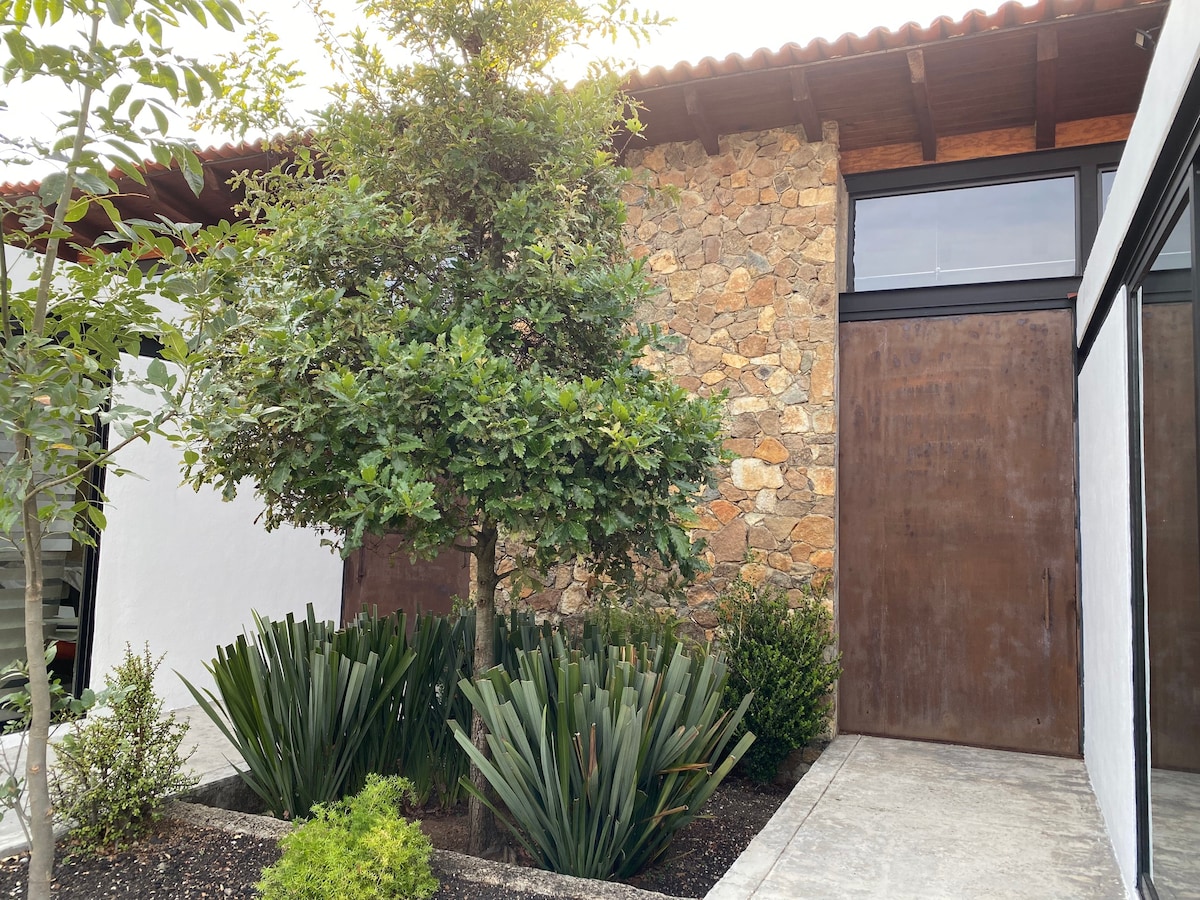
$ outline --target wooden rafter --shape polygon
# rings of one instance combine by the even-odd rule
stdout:
[[[156,185],[154,178],[148,176],[144,189],[140,186],[135,187],[134,194],[143,191],[152,203],[156,214],[160,214],[175,222],[186,222],[193,221],[195,217],[193,211],[194,198],[182,198],[164,185]]]
[[[689,85],[685,91],[685,104],[687,114],[693,126],[696,136],[701,142],[708,156],[715,156],[719,154],[719,146],[718,133],[712,124],[699,97],[696,87]]]
[[[914,112],[917,120],[923,159],[927,161],[935,161],[937,153],[937,143],[936,132],[929,100],[923,51],[919,49],[907,51],[907,58],[910,75]]]
[[[804,130],[806,139],[811,142],[822,140],[822,130],[820,117],[808,83],[807,76],[803,69],[792,69],[791,76],[792,97],[798,119]]]
[[[1057,84],[1058,50],[1057,30],[1053,27],[1045,27],[1038,30],[1037,40],[1035,145],[1039,149],[1053,148],[1056,144],[1057,110]]]

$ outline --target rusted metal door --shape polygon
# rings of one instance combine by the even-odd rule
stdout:
[[[1191,302],[1146,303],[1142,309],[1143,387],[1143,429],[1146,526],[1146,608],[1150,666],[1150,742],[1152,767],[1200,772],[1200,634],[1200,536],[1198,532],[1195,379]]]
[[[469,558],[467,554],[453,549],[448,549],[432,560],[412,561],[397,537],[367,537],[362,548],[352,553],[344,562],[342,615],[343,621],[356,614],[365,606],[376,606],[381,615],[404,610],[410,617],[416,612],[447,613],[451,611],[454,596],[466,598],[470,589]]]
[[[1074,392],[1072,320],[1068,310],[842,323],[841,325],[839,521],[840,570],[839,623],[844,672],[838,694],[838,722],[843,731],[1065,755],[1080,753],[1076,538]]]

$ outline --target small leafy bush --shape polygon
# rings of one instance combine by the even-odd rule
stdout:
[[[560,633],[546,634],[539,650],[517,650],[517,676],[499,666],[459,686],[486,724],[492,759],[483,757],[458,722],[452,723],[457,741],[479,767],[508,812],[507,816],[469,783],[463,787],[491,808],[539,864],[556,872],[590,878],[630,877],[662,855],[679,828],[690,821],[755,738],[747,732],[727,754],[749,699],[732,712],[720,711],[727,669],[721,653],[689,656],[678,646],[670,657],[664,648],[601,646],[593,639],[588,649],[569,649]]]
[[[161,803],[170,795],[194,786],[196,777],[183,771],[187,756],[180,756],[180,747],[188,729],[186,723],[177,722],[173,713],[163,717],[163,701],[154,693],[154,677],[163,657],[153,658],[148,648],[135,655],[127,645],[123,661],[106,678],[109,713],[74,722],[56,747],[56,763],[51,784],[52,802],[59,820],[75,824],[71,842],[86,854],[124,845],[144,833],[156,819]]]
[[[0,821],[9,812],[13,813],[27,841],[32,841],[29,826],[30,813],[25,798],[24,758],[27,735],[32,719],[32,699],[28,689],[29,669],[27,659],[16,659],[0,670],[0,711],[13,717],[3,723],[2,733],[20,735],[16,748],[0,745]],[[108,691],[95,692],[89,688],[82,691],[79,697],[71,696],[57,676],[51,672],[48,683],[52,723],[59,724],[76,720],[94,707],[108,703]],[[48,672],[55,657],[57,644],[50,641],[45,652],[45,661]]]
[[[432,845],[417,823],[404,820],[399,811],[406,797],[413,799],[411,784],[402,778],[371,774],[359,794],[334,804],[313,806],[312,817],[282,839],[282,855],[278,862],[266,869],[257,887],[263,900],[413,900],[430,897],[439,887],[428,864]]]
[[[786,595],[772,587],[755,588],[739,578],[727,588],[717,609],[722,628],[722,644],[729,658],[730,674],[726,687],[726,703],[731,706],[750,693],[754,694],[745,717],[745,726],[758,737],[743,759],[739,770],[758,782],[773,780],[781,763],[791,751],[808,743],[826,730],[831,709],[830,694],[840,674],[839,656],[832,653],[834,638],[831,614],[822,602],[824,590],[808,587],[800,606],[790,610]]]
[[[603,602],[584,612],[585,628],[595,629],[605,645],[622,646],[647,644],[652,647],[662,646],[668,658],[672,657],[675,647],[682,642],[679,633],[681,622],[670,609],[659,610],[646,604],[635,602],[629,603]]]

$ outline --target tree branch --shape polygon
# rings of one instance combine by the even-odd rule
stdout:
[[[50,236],[47,242],[37,294],[34,317],[31,327],[32,334],[40,338],[44,332],[49,303],[50,289],[58,257],[58,250],[61,239],[57,234],[62,230],[74,187],[75,173],[79,168],[86,142],[88,120],[92,99],[95,89],[88,78],[84,83],[71,157],[65,170],[63,185],[52,222]],[[93,55],[97,48],[99,30],[103,15],[98,13],[92,15],[92,27],[88,42],[88,52]]]
[[[5,346],[10,345],[12,338],[12,331],[10,317],[7,254],[7,244],[2,227],[0,227],[0,319],[2,319],[2,332]],[[3,217],[3,211],[0,209],[0,221]]]
[[[26,495],[26,499],[32,498],[39,494],[74,480],[106,462],[114,455],[126,446],[153,433],[152,429],[146,428],[137,430],[114,447],[67,474],[51,480],[40,482],[33,486]],[[177,417],[179,411],[173,411],[157,423],[158,427]]]

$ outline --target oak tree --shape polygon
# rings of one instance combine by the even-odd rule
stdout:
[[[397,45],[383,50],[359,32],[348,45],[347,85],[286,165],[247,181],[247,212],[258,229],[206,263],[208,277],[221,278],[242,326],[227,332],[196,414],[190,479],[232,493],[251,482],[265,504],[264,522],[326,528],[350,551],[368,534],[400,534],[417,555],[454,545],[475,556],[476,672],[491,666],[499,542],[520,545],[525,564],[538,570],[582,556],[597,573],[621,579],[647,558],[690,578],[701,564],[688,532],[694,504],[720,454],[717,402],[692,397],[642,362],[661,337],[633,317],[652,289],[642,262],[631,258],[621,239],[626,215],[620,192],[631,174],[617,162],[623,141],[638,139],[636,114],[611,68],[595,64],[587,78],[569,88],[553,76],[551,64],[566,50],[628,28],[642,32],[656,22],[616,0],[599,7],[568,0],[374,0],[364,6],[376,29]],[[493,837],[482,804],[472,803],[472,850],[482,852]],[[477,719],[472,738],[486,752],[486,735]]]

